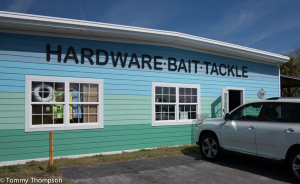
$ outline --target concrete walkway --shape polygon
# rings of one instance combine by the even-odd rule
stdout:
[[[295,183],[286,170],[282,165],[272,163],[244,157],[239,157],[234,155],[226,156],[221,161],[215,162],[208,162],[202,159],[201,155],[197,154],[172,157],[166,157],[155,159],[145,159],[113,163],[109,164],[101,164],[91,167],[84,166],[67,168],[62,169],[62,177],[66,179],[72,179],[74,184],[88,183],[119,184],[154,184],[152,183],[164,184],[205,183],[205,184],[218,183],[226,184],[227,183],[244,183],[242,184],[253,183],[275,184],[284,183]]]

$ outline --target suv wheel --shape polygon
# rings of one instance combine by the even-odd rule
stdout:
[[[211,160],[215,160],[219,159],[220,155],[221,155],[218,140],[216,136],[212,134],[209,134],[205,135],[201,138],[199,146],[200,147],[200,151],[202,155],[205,159]]]
[[[288,162],[288,166],[289,172],[293,175],[296,180],[298,180],[299,183],[300,181],[300,149],[299,149],[295,151],[290,155]]]

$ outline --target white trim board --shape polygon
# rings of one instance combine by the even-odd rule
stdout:
[[[26,14],[0,11],[0,28],[17,29],[24,31],[33,30],[41,32],[63,33],[77,35],[87,35],[99,37],[121,39],[126,39],[153,43],[154,42],[164,43],[171,47],[181,47],[181,46],[213,52],[251,59],[258,62],[269,63],[284,63],[289,61],[289,57],[264,51],[214,40],[204,38],[177,32],[157,30],[137,27],[118,25],[87,21],[60,18]]]

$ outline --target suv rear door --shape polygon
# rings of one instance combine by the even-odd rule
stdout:
[[[290,146],[297,143],[297,141],[299,130],[299,115],[300,109],[299,104],[295,103],[273,102],[269,102],[266,110],[263,115],[261,120],[257,128],[256,133],[257,156],[259,156],[276,159],[285,159],[285,155]]]

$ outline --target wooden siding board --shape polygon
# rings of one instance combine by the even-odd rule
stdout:
[[[80,74],[84,74],[90,77],[95,78],[104,77],[104,79],[108,80],[108,83],[112,83],[119,82],[118,84],[132,84],[132,81],[154,81],[160,79],[164,79],[172,77],[172,79],[177,81],[179,83],[188,79],[191,80],[196,80],[206,78],[200,82],[206,82],[220,80],[223,82],[230,82],[234,80],[241,80],[249,82],[251,84],[258,83],[255,79],[259,80],[261,84],[267,85],[269,81],[275,81],[275,82],[279,80],[277,76],[273,76],[269,77],[265,74],[260,74],[258,73],[248,77],[249,78],[234,78],[226,76],[222,77],[206,75],[197,75],[192,73],[188,74],[176,73],[160,73],[149,71],[133,71],[129,70],[110,69],[101,68],[96,66],[92,67],[59,65],[58,69],[57,65],[50,65],[46,63],[35,63],[13,62],[3,60],[0,63],[0,71],[2,74],[2,79],[7,79],[18,80],[20,81],[25,79],[23,75],[32,75],[34,74],[39,75],[43,74],[47,76],[74,76],[74,74],[80,77]],[[65,71],[60,75],[58,75],[60,71]],[[264,77],[262,81],[261,79],[262,75]],[[14,67],[12,63],[16,63]],[[138,76],[140,78],[135,78]]]
[[[64,145],[74,145],[81,144],[94,143],[102,146],[105,141],[108,145],[112,145],[117,144],[117,145],[122,144],[123,141],[126,140],[126,142],[134,141],[142,139],[143,142],[146,139],[160,139],[168,137],[171,138],[184,137],[188,137],[192,136],[190,131],[183,132],[177,131],[179,132],[165,132],[162,134],[153,135],[153,133],[149,134],[133,134],[125,135],[121,134],[117,135],[102,136],[88,137],[65,138],[63,139],[59,138],[55,138],[54,141],[55,147],[57,150],[60,146],[62,149]],[[42,140],[38,139],[36,140],[25,141],[19,142],[10,142],[0,143],[1,149],[8,149],[23,148],[27,149],[29,147],[38,147],[45,146],[49,148],[49,140],[47,139]]]
[[[23,51],[38,53],[43,53],[46,49],[46,44],[44,43],[49,43],[53,45],[52,47],[54,51],[56,45],[62,45],[62,49],[64,54],[71,43],[73,47],[79,49],[83,47],[94,48],[107,49],[108,53],[110,50],[132,53],[132,52],[144,54],[158,54],[157,51],[161,55],[166,57],[171,56],[168,54],[172,53],[172,57],[177,57],[181,59],[182,55],[188,55],[190,58],[187,59],[199,59],[199,55],[205,60],[210,59],[221,60],[225,61],[229,60],[238,64],[240,64],[242,60],[235,59],[219,56],[191,51],[169,47],[163,46],[143,45],[139,44],[119,43],[100,41],[96,41],[76,39],[63,38],[51,37],[39,36],[23,35],[3,33],[0,33],[0,40],[4,41],[6,46],[7,50],[19,50],[25,53],[27,53]],[[32,50],[28,50],[31,46],[35,46],[36,48]],[[12,46],[8,45],[10,44],[15,44]],[[26,45],[25,49],[23,45]]]
[[[78,65],[73,66],[60,63],[45,63],[43,60],[38,63],[27,63],[23,61],[27,58],[20,58],[20,60],[13,62],[0,55],[1,60],[0,65],[1,66],[0,71],[7,74],[20,74],[20,73],[29,75],[47,72],[43,75],[61,76],[74,76],[74,74],[78,74],[85,73],[89,76],[95,76],[101,74],[107,74],[106,79],[113,79],[117,76],[125,75],[124,78],[120,78],[118,79],[127,80],[129,79],[134,80],[146,79],[150,77],[153,79],[166,78],[171,77],[178,80],[182,80],[182,78],[188,78],[192,80],[196,77],[204,77],[209,81],[218,79],[227,82],[233,80],[242,80],[246,81],[250,80],[272,81],[277,81],[279,80],[277,76],[273,74],[271,75],[264,72],[260,73],[255,70],[252,72],[250,71],[246,74],[250,77],[246,78],[227,76],[206,75],[204,71],[199,69],[199,72],[196,74],[192,72],[191,73],[165,72],[152,71],[136,70],[132,70],[132,68],[119,69],[117,68],[104,68],[97,65],[90,66]],[[129,78],[135,76],[140,76],[143,78]],[[276,71],[278,76],[278,68],[272,70]],[[58,73],[59,71],[65,71],[60,75]],[[167,67],[163,70],[167,72]],[[50,69],[52,73],[48,73]],[[262,75],[264,78],[261,80]],[[241,74],[241,71],[238,72]]]

